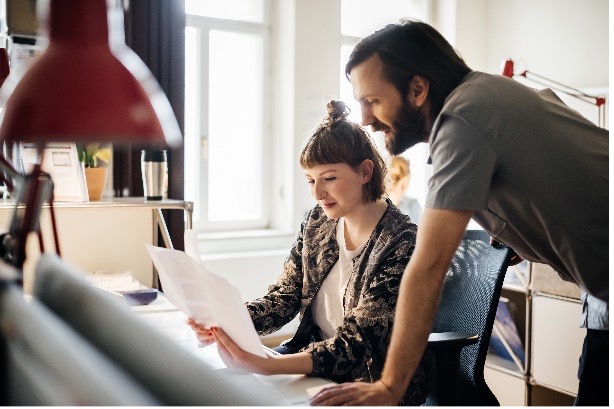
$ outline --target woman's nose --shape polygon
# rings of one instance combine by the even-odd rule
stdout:
[[[322,189],[321,185],[320,185],[316,182],[314,186],[313,195],[316,200],[321,200],[325,195],[324,189]]]

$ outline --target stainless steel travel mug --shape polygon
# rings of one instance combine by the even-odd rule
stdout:
[[[165,150],[143,150],[141,154],[141,166],[143,185],[144,195],[147,200],[161,200],[167,198],[168,184],[168,176],[167,153]]]

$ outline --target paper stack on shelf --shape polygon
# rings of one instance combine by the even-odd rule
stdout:
[[[117,272],[105,270],[101,270],[89,274],[84,277],[93,285],[102,289],[115,292],[120,291],[128,291],[137,290],[144,287],[132,276],[131,272]]]

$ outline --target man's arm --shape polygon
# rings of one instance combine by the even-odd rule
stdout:
[[[393,331],[381,380],[373,384],[361,383],[341,384],[324,389],[312,399],[312,405],[396,405],[401,400],[422,357],[435,317],[446,272],[462,238],[467,224],[472,215],[472,211],[443,210],[426,208],[418,231],[416,247],[402,279],[396,310]]]
[[[418,229],[416,248],[404,274],[397,303],[393,332],[381,380],[387,386],[391,389],[398,400],[402,398],[421,359],[436,315],[446,272],[462,238],[472,212],[434,209],[426,209]]]

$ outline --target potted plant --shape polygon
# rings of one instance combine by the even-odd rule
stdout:
[[[107,147],[101,147],[99,143],[91,143],[84,146],[78,146],[79,160],[84,164],[87,188],[90,201],[96,201],[101,200],[106,187],[108,172],[108,168],[112,155],[111,149]]]

